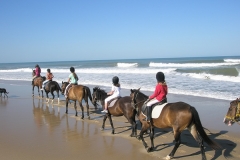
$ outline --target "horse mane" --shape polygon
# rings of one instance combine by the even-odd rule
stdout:
[[[144,98],[148,98],[148,96],[141,92],[140,89],[132,89],[131,88],[132,92],[137,92],[143,96]]]
[[[104,101],[107,96],[107,94],[105,90],[101,89],[98,87],[94,87],[93,90],[93,92],[96,92],[96,96],[98,100],[103,101]]]

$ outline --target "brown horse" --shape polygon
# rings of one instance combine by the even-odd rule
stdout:
[[[108,113],[105,114],[103,119],[102,130],[105,128],[105,122],[107,118],[109,119],[112,129],[112,134],[114,134],[115,130],[113,124],[111,116],[125,116],[128,121],[132,126],[132,132],[130,136],[132,137],[136,137],[137,135],[137,127],[135,119],[136,111],[136,110],[131,104],[131,100],[130,96],[126,96],[118,99],[112,107],[108,107]],[[93,89],[93,93],[92,95],[94,103],[98,102],[99,100],[101,104],[103,108],[104,107],[105,101],[104,101],[107,96],[107,93],[103,90],[97,87],[96,87],[94,88]]]
[[[223,122],[229,126],[233,125],[236,121],[240,126],[240,121],[239,123],[240,119],[240,99],[237,98],[236,100],[230,102],[230,106],[226,115],[223,121]]]
[[[32,82],[32,95],[34,98],[34,87],[36,86],[38,89],[39,98],[40,96],[39,88],[42,89],[42,85],[44,80],[45,82],[46,78],[45,76],[42,77],[38,77],[34,78],[34,80]],[[41,90],[42,96],[43,99],[43,90]]]
[[[86,103],[88,119],[90,119],[89,113],[89,109],[88,98],[92,101],[92,98],[90,90],[87,86],[79,85],[73,85],[68,91],[68,95],[66,99],[66,114],[68,114],[68,104],[69,100],[75,101],[74,102],[74,107],[76,112],[75,116],[79,116],[78,115],[76,104],[76,101],[78,101],[81,109],[82,111],[82,120],[84,117],[84,109],[82,103],[83,98],[85,102]],[[62,82],[62,84],[61,89],[63,95],[64,93],[66,88],[69,83],[67,82]],[[94,103],[93,105],[96,107]]]
[[[186,128],[187,128],[198,143],[201,151],[202,157],[203,160],[206,160],[205,152],[203,144],[203,140],[211,147],[214,149],[220,149],[220,146],[209,138],[205,132],[201,123],[198,113],[195,108],[186,103],[182,102],[169,103],[165,105],[159,117],[157,118],[152,118],[150,123],[146,121],[144,121],[145,117],[141,111],[142,106],[144,103],[148,98],[149,97],[145,95],[138,90],[132,90],[131,88],[131,92],[130,96],[132,100],[132,104],[136,106],[140,109],[139,115],[139,119],[142,123],[142,128],[140,134],[138,138],[140,140],[142,140],[143,144],[147,150],[148,152],[153,150],[154,148],[153,138],[154,136],[154,128],[172,128],[174,133],[175,145],[173,149],[170,154],[165,159],[169,159],[173,158],[176,151],[181,143],[181,141],[180,136],[182,131]],[[148,147],[143,137],[143,135],[150,127],[150,133],[151,147]]]

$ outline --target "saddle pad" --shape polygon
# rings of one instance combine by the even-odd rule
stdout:
[[[160,115],[163,108],[167,103],[163,103],[165,104],[158,105],[153,108],[152,113],[152,118],[158,118]]]
[[[118,99],[119,98],[112,100],[109,105],[108,108],[113,106]]]

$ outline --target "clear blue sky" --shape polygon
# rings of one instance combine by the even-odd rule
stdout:
[[[154,58],[206,56],[225,56],[240,55],[240,0],[136,0],[54,0],[0,0],[0,63],[15,62],[80,60],[122,59],[147,58]]]

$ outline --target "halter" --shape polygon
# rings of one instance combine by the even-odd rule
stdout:
[[[224,117],[234,122],[236,122],[240,121],[240,101],[238,101],[237,109],[235,117],[226,116]]]

